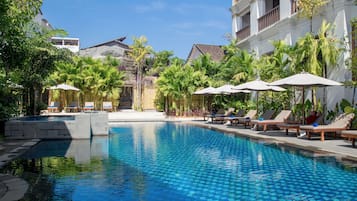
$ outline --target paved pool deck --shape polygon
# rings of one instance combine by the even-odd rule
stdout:
[[[331,156],[335,157],[338,160],[350,166],[357,167],[357,148],[353,148],[351,142],[340,138],[335,140],[332,136],[327,138],[323,143],[318,136],[310,140],[305,137],[297,138],[295,132],[290,132],[287,136],[283,130],[270,130],[266,132],[252,130],[249,128],[245,128],[242,126],[230,126],[222,124],[215,124],[203,121],[203,117],[191,117],[187,118],[183,117],[166,117],[164,113],[152,111],[138,112],[130,110],[108,113],[109,125],[114,126],[118,124],[124,124],[130,122],[153,122],[170,121],[180,123],[188,124],[216,130],[242,137],[250,138],[260,143],[272,143],[277,144],[283,147],[286,146],[306,150],[312,153],[312,157]],[[6,174],[0,174],[0,201],[9,201],[21,199],[26,192],[28,188],[27,182],[19,178]],[[40,141],[35,139],[33,140],[12,140],[10,141],[6,140],[0,141],[0,168],[7,163],[16,158],[37,144]],[[63,113],[56,113],[53,115],[63,115]]]

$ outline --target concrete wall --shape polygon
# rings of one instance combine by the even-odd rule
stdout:
[[[108,112],[97,112],[95,113],[82,113],[75,116],[74,120],[52,121],[24,121],[20,119],[7,121],[5,124],[5,137],[8,139],[32,139],[36,138],[41,139],[90,139],[91,135],[108,135],[109,130],[108,125]]]

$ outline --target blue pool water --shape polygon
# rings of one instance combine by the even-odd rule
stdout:
[[[42,143],[19,161],[13,163],[7,168],[12,170],[16,169],[15,173],[29,181],[31,191],[26,196],[26,200],[145,200],[149,201],[172,200],[357,200],[357,169],[340,165],[334,158],[312,158],[302,155],[298,151],[260,143],[211,130],[204,129],[187,125],[168,123],[135,123],[112,128],[110,138],[100,138],[89,141],[75,141],[51,142]],[[37,160],[28,160],[35,157]]]
[[[27,117],[22,117],[15,120],[26,121],[62,121],[69,120],[73,120],[76,118],[73,116],[25,116]]]

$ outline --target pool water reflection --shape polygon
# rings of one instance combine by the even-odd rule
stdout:
[[[271,146],[226,134],[187,125],[168,123],[134,123],[112,128],[110,138],[94,138],[90,141],[51,141],[42,143],[29,153],[23,156],[22,160],[15,161],[3,171],[17,170],[13,173],[26,179],[30,184],[30,189],[26,196],[25,200],[354,200],[357,196],[357,174],[355,169],[342,166],[332,158],[310,158],[302,155],[297,151]]]

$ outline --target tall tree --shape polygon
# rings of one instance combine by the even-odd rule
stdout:
[[[171,65],[172,56],[175,54],[171,51],[163,50],[165,51],[155,52],[154,54],[153,63],[150,70],[149,69],[149,74],[157,76],[158,75],[162,72],[164,71],[164,69]]]
[[[137,69],[136,78],[137,92],[136,109],[141,110],[142,110],[142,78],[145,62],[147,58],[148,55],[152,53],[153,50],[152,47],[147,44],[148,42],[146,37],[144,36],[140,36],[139,38],[135,37],[133,39],[133,44],[130,46],[131,50],[129,53],[130,57],[133,59]]]
[[[193,67],[189,65],[183,65],[175,63],[170,66],[164,70],[157,81],[158,90],[164,97],[166,101],[166,113],[171,108],[175,109],[178,114],[181,114],[184,110],[189,111],[188,103],[188,99],[197,88],[202,86],[206,86],[208,83],[208,77],[201,71],[195,71]],[[182,98],[184,104],[180,104]],[[172,104],[168,103],[170,98]]]
[[[310,32],[311,34],[313,30],[313,26],[312,21],[314,16],[318,14],[321,11],[321,7],[327,4],[330,0],[299,0],[298,3],[298,7],[299,11],[298,14],[299,16],[307,18],[310,22]]]
[[[47,81],[47,86],[49,86],[61,83],[67,83],[75,86],[81,90],[80,93],[82,102],[87,101],[91,101],[100,102],[103,100],[110,100],[115,103],[119,98],[119,89],[123,86],[124,82],[124,72],[118,71],[119,61],[113,58],[109,57],[103,60],[95,59],[88,57],[76,57],[73,62],[61,62],[57,63],[57,68],[55,72],[51,75]]]

